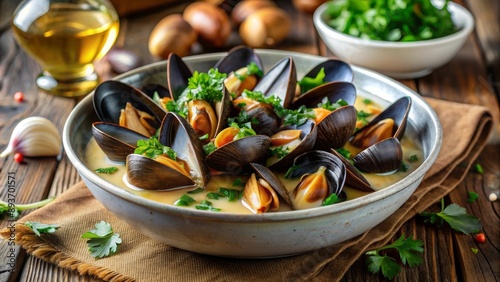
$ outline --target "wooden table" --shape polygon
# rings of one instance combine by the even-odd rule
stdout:
[[[458,2],[472,11],[476,19],[476,29],[460,52],[451,62],[424,78],[402,82],[424,96],[465,103],[483,105],[490,108],[497,123],[495,134],[477,161],[484,169],[484,175],[470,171],[460,185],[449,195],[446,200],[459,204],[481,220],[488,241],[481,244],[476,243],[472,236],[463,235],[448,228],[439,229],[423,223],[417,216],[403,226],[400,232],[413,235],[425,242],[424,262],[421,266],[413,268],[404,267],[396,280],[401,281],[455,281],[500,281],[500,202],[489,202],[487,196],[492,188],[500,191],[500,132],[499,127],[500,53],[500,2],[488,0],[459,0]],[[74,100],[50,96],[38,91],[34,79],[40,70],[39,66],[21,50],[14,41],[7,20],[11,14],[16,1],[0,1],[0,151],[4,148],[14,127],[20,120],[29,116],[44,116],[53,121],[61,131],[68,115],[76,103]],[[81,179],[72,165],[64,155],[59,161],[54,158],[27,158],[24,164],[17,164],[12,157],[0,159],[0,187],[6,187],[8,172],[16,172],[16,203],[26,203],[40,200],[50,196],[59,195]],[[14,273],[10,273],[6,264],[9,247],[5,244],[0,244],[0,281],[96,281],[89,277],[80,277],[74,272],[62,269],[28,255],[22,249],[16,248],[16,267]],[[150,31],[161,18],[172,12],[181,12],[185,4],[178,6],[171,6],[122,17],[120,35],[116,45],[131,50],[140,56],[145,64],[157,61],[149,55],[147,44]],[[328,56],[332,56],[315,33],[310,16],[297,12],[289,1],[277,1],[279,5],[288,12],[293,19],[293,30],[287,39],[275,48]],[[383,276],[370,274],[365,267],[365,258],[361,257],[345,275],[344,281],[379,281]],[[105,80],[114,76],[105,60],[98,63],[98,70]],[[473,191],[479,194],[479,200],[472,204],[467,204],[467,191]],[[17,91],[24,91],[27,100],[19,104],[14,101],[13,94]],[[225,51],[241,42],[235,34],[226,48],[205,51]],[[0,199],[7,200],[6,189],[1,189]],[[471,247],[480,249],[476,255],[471,254]],[[436,203],[431,210],[438,211],[440,206]],[[0,227],[7,226],[8,221],[2,220]]]

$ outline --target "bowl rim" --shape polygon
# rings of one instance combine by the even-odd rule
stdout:
[[[448,3],[448,8],[452,14],[452,19],[455,17],[459,17],[463,19],[464,25],[455,33],[442,37],[426,40],[406,42],[400,42],[366,39],[357,37],[343,33],[327,25],[323,19],[328,5],[331,0],[320,5],[315,11],[313,15],[313,22],[316,28],[328,33],[333,38],[347,42],[352,44],[384,48],[409,48],[424,47],[436,45],[446,44],[467,36],[471,33],[475,25],[474,17],[471,12],[464,7],[454,2],[450,1]],[[432,2],[436,4],[444,4],[444,0],[433,0]]]
[[[87,179],[103,190],[130,202],[167,214],[176,214],[180,216],[187,216],[193,218],[201,218],[213,221],[220,221],[229,222],[233,221],[246,222],[261,222],[294,221],[330,215],[357,208],[390,196],[397,193],[423,178],[436,159],[442,145],[442,128],[437,115],[426,101],[410,88],[388,77],[373,71],[354,65],[350,65],[354,72],[371,76],[391,86],[406,92],[411,98],[413,103],[419,103],[430,116],[435,129],[436,142],[431,147],[428,155],[421,165],[403,179],[385,188],[360,197],[333,205],[301,210],[297,210],[256,214],[239,214],[227,212],[210,212],[193,209],[188,209],[154,201],[132,193],[106,181],[87,168],[72,149],[70,131],[74,125],[73,124],[82,110],[92,104],[93,91],[77,104],[68,117],[63,128],[63,145],[69,160],[83,178]],[[308,54],[298,52],[263,49],[256,49],[257,54],[266,54],[278,56],[298,56],[305,59],[318,60],[327,60],[327,57]],[[112,80],[119,80],[147,70],[166,66],[166,61],[161,61],[143,66],[112,78]],[[213,53],[183,57],[187,62],[199,60],[217,59],[227,54],[227,52]],[[402,182],[409,183],[402,186]]]

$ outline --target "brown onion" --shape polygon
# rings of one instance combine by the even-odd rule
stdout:
[[[154,56],[167,59],[170,53],[175,53],[180,56],[185,56],[191,54],[191,46],[197,41],[197,34],[190,24],[183,19],[182,15],[178,14],[172,14],[164,18],[155,26],[150,35],[148,45],[150,53]]]
[[[216,47],[222,47],[226,42],[231,32],[231,24],[228,16],[222,8],[206,2],[194,2],[185,8],[183,15],[184,19],[188,22],[199,35],[202,43]]]
[[[238,26],[251,14],[260,9],[265,7],[276,6],[275,3],[269,0],[245,0],[247,1],[243,1],[236,5],[231,13],[231,19],[236,26]]]
[[[251,47],[255,48],[270,47],[274,46],[286,38],[291,27],[291,21],[287,13],[281,9],[276,7],[266,7],[258,10],[246,18],[246,20],[240,25],[239,33],[244,42]]]

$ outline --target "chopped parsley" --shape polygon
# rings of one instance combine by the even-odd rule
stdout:
[[[332,205],[333,204],[341,202],[340,198],[335,194],[332,194],[324,200],[322,204],[322,206]]]
[[[482,167],[478,162],[474,167],[477,173],[478,172],[480,174],[484,174],[484,171]]]
[[[323,108],[328,110],[330,111],[334,111],[339,108],[345,106],[349,105],[348,104],[345,100],[341,99],[334,103],[331,103],[328,97],[324,97],[321,102],[317,105],[319,108]]]
[[[273,148],[275,149],[270,149],[269,148],[268,153],[272,158],[272,156],[276,156],[278,159],[282,159],[284,157],[289,154],[290,151],[288,147],[278,146],[280,147]]]
[[[348,150],[342,147],[343,148],[339,148],[335,150],[346,159],[349,160],[351,159],[351,152]]]
[[[118,168],[116,167],[107,167],[105,168],[99,168],[95,169],[95,172],[99,173],[110,174],[114,173],[114,172],[118,171]]]
[[[366,98],[362,100],[363,104],[368,105],[372,104],[374,102],[371,100]]]
[[[401,167],[400,165],[399,171],[406,172],[410,169],[410,165],[404,162],[402,162]]]
[[[370,122],[366,119],[372,115],[371,113],[368,113],[361,110],[362,111],[357,111],[357,120],[361,122],[363,126],[369,123]]]
[[[232,184],[233,187],[243,186],[241,187],[245,186],[245,184],[242,180],[241,178],[238,178],[234,180]]]
[[[324,79],[325,79],[326,76],[325,71],[323,66],[314,78],[305,76],[302,80],[298,81],[298,83],[300,86],[301,94],[302,94],[316,87],[325,83]]]
[[[174,202],[174,205],[179,206],[188,206],[192,203],[196,202],[195,199],[194,199],[188,195],[184,194],[179,199]]]
[[[150,158],[154,159],[160,155],[164,154],[168,156],[171,160],[176,160],[177,156],[176,152],[174,150],[167,146],[162,145],[157,138],[153,136],[146,140],[137,140],[137,147],[134,151],[135,155],[136,154],[144,155]]]
[[[197,194],[202,192],[205,190],[201,187],[199,187],[195,189],[187,192],[189,194]]]
[[[206,155],[208,155],[215,151],[216,149],[217,151],[217,147],[216,147],[213,142],[210,142],[205,145],[203,145],[203,149]]]
[[[221,209],[213,207],[213,203],[207,200],[202,200],[199,205],[196,205],[195,208],[199,210],[204,210],[213,211],[217,211],[215,212],[221,211]]]
[[[415,153],[415,155],[411,155],[409,158],[409,162],[417,162],[418,161],[418,157]]]
[[[472,203],[478,199],[479,198],[479,194],[476,193],[472,191],[468,191],[468,197],[467,201],[468,203]]]

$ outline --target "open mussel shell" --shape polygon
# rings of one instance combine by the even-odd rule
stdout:
[[[272,170],[281,171],[286,171],[293,163],[295,158],[300,155],[312,149],[313,148],[317,138],[317,127],[313,120],[309,119],[303,124],[297,127],[290,127],[293,128],[302,130],[300,138],[302,140],[299,145],[292,150],[285,156],[274,163],[269,165],[268,168]],[[284,129],[290,129],[289,127]]]
[[[336,81],[353,82],[354,74],[350,66],[346,62],[334,59],[330,59],[318,64],[308,71],[303,77],[308,77],[315,78],[318,74],[322,68],[324,68],[325,76],[324,81],[327,82],[338,82]]]
[[[94,122],[92,125],[92,133],[98,145],[110,160],[118,162],[125,162],[127,155],[132,154],[137,146],[137,140],[147,140],[148,137],[126,128],[112,123],[98,122]]]
[[[379,138],[379,134],[366,134],[371,131],[376,132],[378,131],[372,129],[380,124],[379,122],[387,119],[391,119],[395,122],[389,135],[398,139],[399,141],[403,137],[406,127],[408,115],[411,107],[411,97],[402,97],[393,103],[366,125],[354,133],[350,141],[351,144],[359,148],[364,149],[385,138]]]
[[[287,204],[293,207],[290,197],[287,190],[285,186],[279,178],[270,170],[266,167],[262,165],[255,163],[251,163],[250,165],[255,173],[261,178],[265,180]]]
[[[288,57],[281,60],[274,65],[261,79],[255,87],[253,91],[262,92],[266,96],[275,96],[281,99],[283,107],[288,108],[292,102],[294,97],[297,81],[297,76],[294,62],[292,58]]]
[[[402,164],[403,153],[401,145],[398,139],[394,137],[392,137],[374,144],[357,154],[353,159],[354,166],[363,172],[374,173],[386,173],[393,172],[399,169]]]
[[[356,110],[353,106],[349,105],[337,109],[329,114],[317,124],[317,135],[316,142],[314,147],[321,150],[326,150],[331,148],[335,149],[343,147],[348,141],[355,129],[356,125]]]
[[[217,117],[217,124],[215,132],[215,136],[228,126],[227,121],[231,114],[232,106],[231,100],[231,96],[228,90],[224,86],[224,92],[221,101],[216,103],[214,109],[216,113]]]
[[[194,186],[195,182],[192,178],[188,177],[180,172],[161,163],[142,155],[132,154],[127,156],[126,160],[127,164],[127,181],[131,184],[139,188],[147,190],[172,190]]]
[[[104,122],[118,123],[121,112],[125,107],[128,102],[136,109],[147,113],[154,117],[157,124],[152,124],[153,127],[158,128],[166,113],[167,112],[157,104],[147,95],[138,89],[127,84],[117,81],[110,80],[101,83],[96,89],[93,98],[94,108],[99,119]]]
[[[199,186],[204,187],[210,180],[210,172],[204,161],[205,157],[201,141],[187,121],[182,117],[176,113],[168,112],[162,123],[158,138],[161,144],[168,146],[176,152],[179,159],[185,160],[188,164],[192,178]]]
[[[279,117],[275,114],[273,110],[266,107],[258,107],[248,111],[247,113],[251,121],[252,120],[256,120],[258,124],[252,124],[252,127],[255,131],[258,134],[270,136],[278,131],[280,125],[280,121]]]
[[[247,66],[252,62],[256,64],[260,68],[258,69],[264,70],[263,65],[261,59],[258,54],[255,53],[253,49],[247,46],[237,46],[230,50],[227,55],[223,57],[215,64],[214,68],[218,69],[219,72],[228,74],[239,69],[243,68]]]
[[[237,175],[248,170],[250,163],[257,163],[262,162],[266,155],[271,142],[269,137],[264,135],[256,135],[252,136],[249,136],[236,140],[230,142],[218,148],[206,157],[206,162],[208,166],[218,171],[223,171],[233,175]]]
[[[371,185],[368,181],[350,162],[334,149],[331,149],[330,152],[334,155],[338,157],[342,162],[346,168],[346,177],[345,184],[352,188],[368,192],[373,192],[374,190]]]
[[[356,88],[352,83],[348,82],[329,82],[321,85],[309,91],[300,97],[291,104],[290,109],[296,109],[303,105],[309,108],[313,108],[320,104],[326,96],[331,103],[336,103],[340,99],[344,100],[350,105],[354,105],[357,95]]]
[[[167,97],[171,98],[168,88],[162,85],[158,84],[149,84],[142,86],[141,89],[139,89],[151,98],[153,98],[155,94],[156,92],[160,98]]]
[[[331,153],[320,150],[314,150],[303,154],[295,158],[293,165],[295,168],[289,175],[290,178],[296,178],[308,174],[316,172],[321,166],[326,167],[328,172],[327,174],[329,189],[329,194],[335,193],[335,194],[339,195],[343,188],[346,177],[346,170],[344,165],[340,159]]]
[[[174,53],[171,53],[168,58],[167,63],[167,75],[168,87],[171,97],[175,100],[177,100],[188,86],[188,79],[192,76],[192,72],[190,69],[182,59],[181,57]]]

